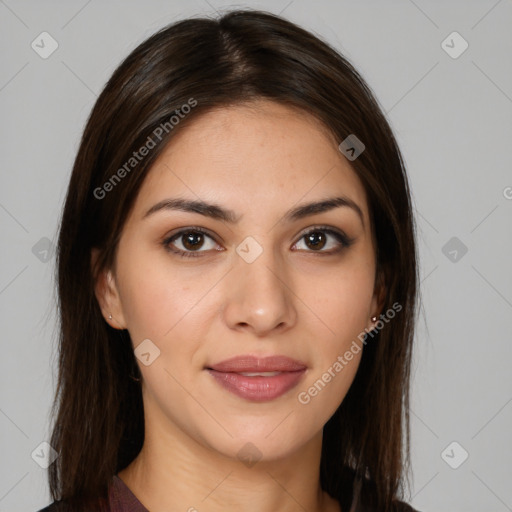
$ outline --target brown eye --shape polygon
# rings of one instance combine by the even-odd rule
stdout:
[[[304,237],[306,244],[309,248],[315,250],[322,249],[326,244],[326,237],[324,233],[319,231],[315,231],[307,234]]]
[[[328,255],[337,253],[344,249],[349,247],[355,240],[354,238],[350,238],[342,232],[325,227],[315,227],[306,233],[305,233],[296,245],[303,241],[306,248],[306,252],[315,252]]]
[[[200,228],[191,228],[181,231],[165,239],[163,242],[164,247],[171,252],[186,257],[193,257],[200,256],[212,249],[215,249],[216,244],[211,235],[208,234]]]
[[[182,243],[185,248],[192,251],[196,250],[200,248],[204,242],[204,236],[202,233],[194,232],[190,232],[185,235],[181,235],[182,239]]]

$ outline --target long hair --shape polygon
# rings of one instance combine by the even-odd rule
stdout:
[[[217,19],[191,18],[165,27],[143,42],[119,65],[98,98],[85,127],[72,172],[60,226],[57,267],[60,326],[57,387],[52,409],[53,418],[51,444],[60,455],[48,469],[51,498],[68,502],[78,510],[90,510],[105,505],[112,476],[127,466],[138,454],[144,441],[144,413],[140,383],[129,376],[141,377],[127,330],[113,330],[104,320],[94,292],[95,277],[100,270],[112,267],[121,230],[148,170],[173,136],[199,115],[209,110],[265,98],[307,112],[319,119],[339,144],[352,134],[365,144],[365,150],[350,164],[366,190],[377,257],[376,278],[386,289],[383,312],[397,302],[402,309],[366,346],[354,381],[341,405],[324,427],[320,477],[322,488],[348,509],[354,475],[363,479],[363,504],[389,512],[403,490],[404,474],[409,468],[409,380],[417,301],[417,257],[411,199],[404,163],[391,129],[370,89],[348,60],[322,40],[289,21],[269,13],[243,10],[229,12]],[[91,249],[97,248],[99,256],[93,269]],[[144,146],[150,148],[142,158],[140,150]]]

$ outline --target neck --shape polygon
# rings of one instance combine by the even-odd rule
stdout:
[[[230,510],[243,510],[247,512],[295,512],[307,510],[311,512],[340,512],[339,504],[320,488],[320,462],[322,439],[322,431],[299,450],[279,459],[274,459],[258,453],[252,445],[245,445],[245,453],[249,456],[234,459],[196,441],[177,427],[170,427],[168,421],[164,429],[154,425],[146,425],[144,445],[136,459],[126,468],[119,472],[119,476],[147,509],[153,512],[161,512],[170,510],[224,512],[228,503]]]

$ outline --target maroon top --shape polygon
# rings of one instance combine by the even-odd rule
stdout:
[[[108,494],[110,512],[149,512],[133,493],[130,489],[118,475],[114,475]],[[375,510],[371,510],[361,507],[359,501],[361,490],[361,480],[355,480],[354,483],[352,502],[349,510],[343,512],[376,512]],[[38,512],[72,512],[67,506],[61,507],[59,502],[55,502]],[[418,512],[404,502],[397,502],[396,510],[402,512]]]
[[[115,475],[113,479],[113,484],[110,489],[109,496],[110,512],[150,512],[142,504],[123,481],[122,479]],[[359,500],[361,489],[361,480],[355,480],[354,484],[352,501],[349,512],[366,512],[359,504]],[[415,512],[413,509],[404,503],[401,503],[403,512]]]
[[[109,500],[110,512],[150,512],[142,504],[118,475],[113,476],[113,483],[109,491]]]
[[[113,479],[113,484],[110,488],[109,493],[109,500],[110,512],[150,512],[142,504],[119,476],[115,475]],[[350,512],[357,512],[360,510],[357,506],[357,499],[353,499]],[[358,497],[356,493],[354,493],[354,497]],[[357,485],[354,487],[359,490]]]

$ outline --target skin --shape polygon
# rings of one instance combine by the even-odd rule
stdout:
[[[297,393],[307,390],[348,349],[361,331],[374,327],[370,317],[380,314],[381,294],[375,285],[375,250],[364,187],[328,132],[310,115],[269,101],[261,100],[204,114],[176,135],[148,173],[121,234],[114,268],[100,274],[95,291],[106,319],[114,328],[128,328],[134,348],[147,338],[159,348],[160,354],[148,367],[138,361],[141,370],[146,434],[142,452],[118,475],[151,512],[175,510],[216,512],[228,509],[251,512],[340,511],[339,504],[320,488],[319,472],[323,427],[341,403],[355,377],[362,350],[306,405],[299,402]],[[309,367],[299,385],[282,396],[268,402],[252,402],[231,394],[217,383],[204,367],[245,353],[256,356],[285,355],[302,361]],[[242,216],[236,225],[195,213],[163,209],[144,218],[145,213],[160,200],[175,197],[213,202]],[[285,212],[299,205],[341,195],[349,197],[362,209],[363,221],[353,209],[345,206],[290,222],[284,220]],[[166,250],[162,242],[181,228],[204,227],[210,234],[195,246],[200,257],[181,257]],[[320,230],[326,240],[315,247],[303,235],[317,225],[326,225],[354,239],[352,246],[345,248],[330,234]],[[249,264],[235,250],[250,235],[264,251]],[[259,460],[250,468],[236,454],[249,442],[257,448]],[[184,235],[168,245],[176,249],[188,249]],[[340,253],[325,254],[341,247]]]

